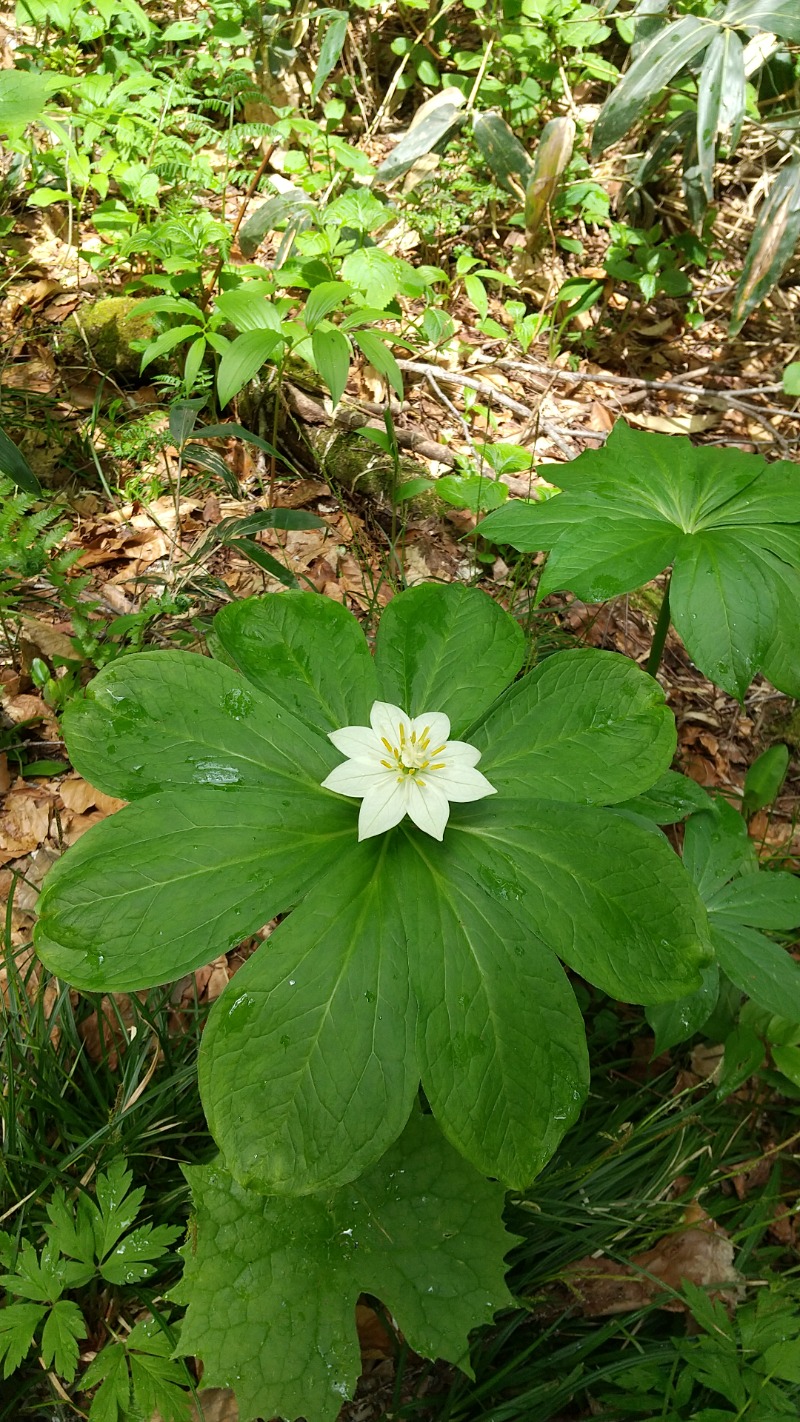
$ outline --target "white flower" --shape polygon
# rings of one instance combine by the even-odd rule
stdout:
[[[371,727],[351,726],[329,733],[330,740],[348,759],[332,771],[322,783],[323,787],[348,796],[363,798],[358,825],[358,840],[375,836],[397,825],[407,814],[422,831],[442,841],[451,802],[470,802],[495,793],[495,789],[476,767],[481,753],[465,742],[448,740],[451,724],[445,714],[433,712],[411,718],[395,705],[378,701],[373,704],[370,714]]]

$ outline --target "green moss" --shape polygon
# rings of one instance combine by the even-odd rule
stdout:
[[[130,348],[133,341],[153,338],[155,330],[151,315],[136,312],[140,301],[132,297],[113,296],[102,298],[84,307],[64,323],[60,340],[60,356],[65,365],[86,365],[89,358],[87,346],[97,367],[105,373],[112,374],[124,381],[138,380],[142,352]],[[152,367],[158,370],[158,362]]]

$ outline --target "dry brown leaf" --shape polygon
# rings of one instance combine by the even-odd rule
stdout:
[[[356,1307],[356,1324],[361,1352],[362,1365],[370,1361],[394,1357],[396,1352],[396,1342],[388,1331],[384,1322],[371,1306],[359,1302]]]
[[[73,774],[62,780],[59,786],[59,793],[65,807],[80,816],[93,807],[105,816],[115,813],[125,805],[126,801],[105,794],[92,786],[81,777]]]
[[[683,1302],[670,1294],[663,1298],[664,1290],[679,1291],[684,1280],[713,1291],[730,1303],[736,1303],[743,1278],[734,1266],[734,1248],[728,1236],[697,1203],[687,1206],[684,1217],[685,1228],[662,1238],[654,1247],[633,1257],[629,1264],[621,1264],[602,1255],[596,1258],[589,1256],[576,1262],[565,1273],[563,1280],[580,1312],[587,1317],[604,1317],[641,1308],[654,1301],[663,1309],[673,1312],[686,1311]]]
[[[4,807],[0,813],[0,864],[5,864],[39,847],[47,837],[54,798],[46,788],[20,782],[16,783],[6,796]]]

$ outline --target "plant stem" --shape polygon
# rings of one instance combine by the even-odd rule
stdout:
[[[651,676],[655,677],[659,668],[670,623],[670,587],[671,575],[668,575],[662,602],[657,621],[650,652],[646,665],[646,670]]]

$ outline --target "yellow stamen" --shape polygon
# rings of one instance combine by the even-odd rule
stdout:
[[[385,737],[381,737],[381,742],[386,749],[390,754],[395,753],[393,748],[390,742]]]
[[[425,787],[425,782],[420,781],[422,780],[418,780],[415,782],[420,787],[418,788],[424,789]]]
[[[435,756],[441,753],[445,748],[446,743],[444,743],[437,748],[431,751],[431,756]]]
[[[417,737],[416,732],[413,732],[411,736],[411,743],[413,746],[416,742]]]
[[[401,721],[399,728],[399,732],[400,742],[401,746],[405,743],[405,725]]]
[[[392,770],[396,768],[394,763],[387,760],[381,760],[381,765],[390,770]]]
[[[446,768],[446,763],[442,762],[438,762],[440,763],[435,763],[430,766],[431,770],[436,770]],[[427,761],[426,764],[427,767]]]

